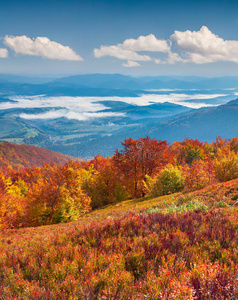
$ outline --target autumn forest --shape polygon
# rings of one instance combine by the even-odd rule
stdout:
[[[63,164],[46,164],[42,166],[14,169],[10,165],[2,168],[0,180],[1,205],[0,220],[1,228],[14,228],[44,225],[76,220],[83,214],[93,209],[100,208],[106,205],[120,202],[127,199],[140,198],[147,196],[157,197],[183,191],[185,193],[201,189],[212,184],[238,178],[238,138],[234,138],[230,141],[219,138],[213,143],[202,143],[197,140],[186,139],[181,142],[174,142],[171,146],[165,141],[151,139],[147,137],[136,140],[129,138],[122,142],[123,149],[115,152],[113,157],[104,157],[97,155],[92,160],[70,161]]]
[[[90,160],[78,160],[49,151],[48,161],[44,161],[44,149],[28,146],[19,146],[8,143],[1,143],[0,202],[0,299],[152,299],[238,299],[237,266],[238,261],[237,244],[238,213],[237,209],[238,189],[238,137],[228,140],[218,137],[214,143],[203,143],[197,140],[188,139],[170,144],[166,141],[152,139],[148,136],[137,140],[129,138],[122,142],[122,150],[117,149],[112,157],[96,156]]]

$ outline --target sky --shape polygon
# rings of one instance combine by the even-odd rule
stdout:
[[[136,76],[153,75],[186,75],[211,76],[238,75],[238,0],[201,0],[197,1],[179,0],[110,0],[91,0],[83,1],[59,0],[20,0],[0,0],[0,73],[58,77],[68,75],[92,73],[118,73]]]

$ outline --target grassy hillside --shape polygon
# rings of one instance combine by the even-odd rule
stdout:
[[[34,166],[41,166],[46,163],[51,163],[62,164],[66,163],[70,159],[72,159],[72,157],[59,153],[33,146],[25,145],[17,145],[12,143],[4,142],[0,142],[0,168],[11,166],[15,169],[23,168],[24,167],[26,168]]]
[[[6,230],[1,232],[0,243],[0,299],[237,299],[238,295],[237,268],[238,259],[237,246],[238,210],[236,206],[236,198],[238,187],[238,179],[222,184],[214,185],[188,195],[177,194],[150,199],[149,198],[126,201],[94,211],[84,216],[80,221],[57,225],[15,230]]]

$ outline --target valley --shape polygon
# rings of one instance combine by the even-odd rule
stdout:
[[[134,139],[147,135],[160,139],[166,139],[170,142],[187,137],[192,138],[197,137],[201,140],[213,141],[218,135],[227,138],[234,137],[237,129],[234,125],[235,111],[223,105],[236,98],[238,79],[234,77],[229,77],[221,79],[217,78],[212,79],[195,77],[146,77],[138,78],[114,74],[94,74],[62,78],[42,83],[42,79],[35,79],[34,84],[30,83],[33,79],[22,77],[6,76],[2,75],[0,107],[0,140],[21,144],[27,144],[42,147],[69,155],[82,158],[90,158],[99,153],[105,156],[114,154],[114,146],[120,148],[120,141],[131,135]],[[214,119],[209,131],[205,130],[207,123]],[[226,110],[225,117],[220,117],[222,110]],[[228,133],[225,127],[233,128],[232,132]],[[212,88],[208,88],[209,83]]]

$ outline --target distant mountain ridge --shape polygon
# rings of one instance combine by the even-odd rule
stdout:
[[[187,137],[188,138],[198,139],[204,142],[206,141],[211,142],[215,140],[219,136],[227,139],[238,136],[238,99],[231,101],[224,105],[210,108],[205,108],[189,112],[185,112],[178,116],[173,117],[166,121],[160,120],[160,123],[156,123],[155,118],[154,123],[152,123],[132,128],[129,127],[123,130],[104,136],[95,134],[81,139],[80,143],[68,144],[52,144],[40,145],[51,150],[69,154],[74,157],[89,158],[97,154],[105,155],[114,155],[115,147],[120,148],[121,144],[119,143],[130,136],[135,139],[148,135],[152,138],[167,140],[171,143],[175,141],[180,141]],[[8,143],[0,144],[0,148],[5,144],[10,144]],[[21,145],[24,147],[32,147],[30,146]],[[63,156],[63,161],[67,158]],[[18,148],[22,146],[17,145]]]
[[[56,79],[36,77],[28,77],[5,74],[0,74],[0,87],[2,93],[25,94],[29,95],[38,94],[63,95],[94,96],[123,96],[127,95],[132,96],[136,96],[135,90],[138,92],[143,90],[158,89],[219,89],[238,88],[238,77],[230,76],[211,78],[191,76],[155,76],[135,77],[118,74],[90,74],[70,76]]]
[[[210,142],[215,140],[219,136],[225,137],[227,139],[238,136],[238,99],[230,101],[226,104],[215,107],[197,110],[197,111],[190,112],[181,116],[173,118],[164,123],[159,124],[151,127],[145,130],[145,134],[149,135],[155,138],[166,139],[171,142],[184,139],[185,137],[197,139]]]
[[[164,140],[166,140],[171,143],[175,141],[181,141],[186,138],[198,139],[204,142],[213,142],[218,136],[229,139],[234,137],[238,137],[238,99],[230,101],[226,104],[210,108],[203,108],[198,110],[194,110],[190,112],[186,112],[178,116],[172,117],[168,120],[164,122],[163,121],[158,123],[155,122],[129,130],[125,129],[113,135],[91,139],[93,140],[84,141],[79,145],[70,149],[76,153],[82,153],[82,157],[89,154],[92,156],[98,153],[105,155],[113,155],[115,151],[115,147],[121,149],[121,144],[120,142],[129,137],[136,139],[147,135],[153,138]],[[67,150],[62,147],[61,152]],[[53,145],[51,149],[56,150]],[[90,151],[86,151],[86,149],[90,149]]]
[[[200,89],[233,88],[238,88],[238,77],[234,76],[230,76],[210,78],[202,77],[190,76],[158,76],[136,77],[118,74],[87,74],[85,75],[76,75],[62,78],[54,80],[49,84],[68,84],[72,86],[82,86],[94,88],[128,89],[158,89],[162,88],[179,89]]]
[[[228,138],[238,135],[237,120],[237,111],[236,100],[222,106],[196,110],[191,109],[188,107],[202,107],[199,105],[219,105],[231,100],[238,91],[238,77],[232,76],[213,78],[190,76],[152,76],[136,77],[118,74],[92,74],[78,75],[55,79],[47,79],[45,83],[40,79],[0,74],[0,139],[11,142],[29,144],[68,154],[77,157],[91,157],[98,153],[105,155],[112,155],[115,150],[114,146],[120,147],[120,142],[129,137],[137,138],[148,135],[152,138],[164,139],[170,141],[181,140],[186,137],[197,138],[202,141],[212,141],[219,135]],[[95,101],[103,108],[97,112],[100,118],[94,117],[84,120],[67,118],[67,114],[54,118],[25,118],[21,115],[41,115],[53,111],[57,117],[56,111],[63,107],[58,106],[32,107],[9,106],[5,103],[13,103],[18,96],[25,96],[28,100],[37,95],[44,95],[48,97],[72,96],[89,97],[95,97]],[[90,101],[86,98],[81,98],[76,101]],[[152,102],[156,98],[158,102]]]

